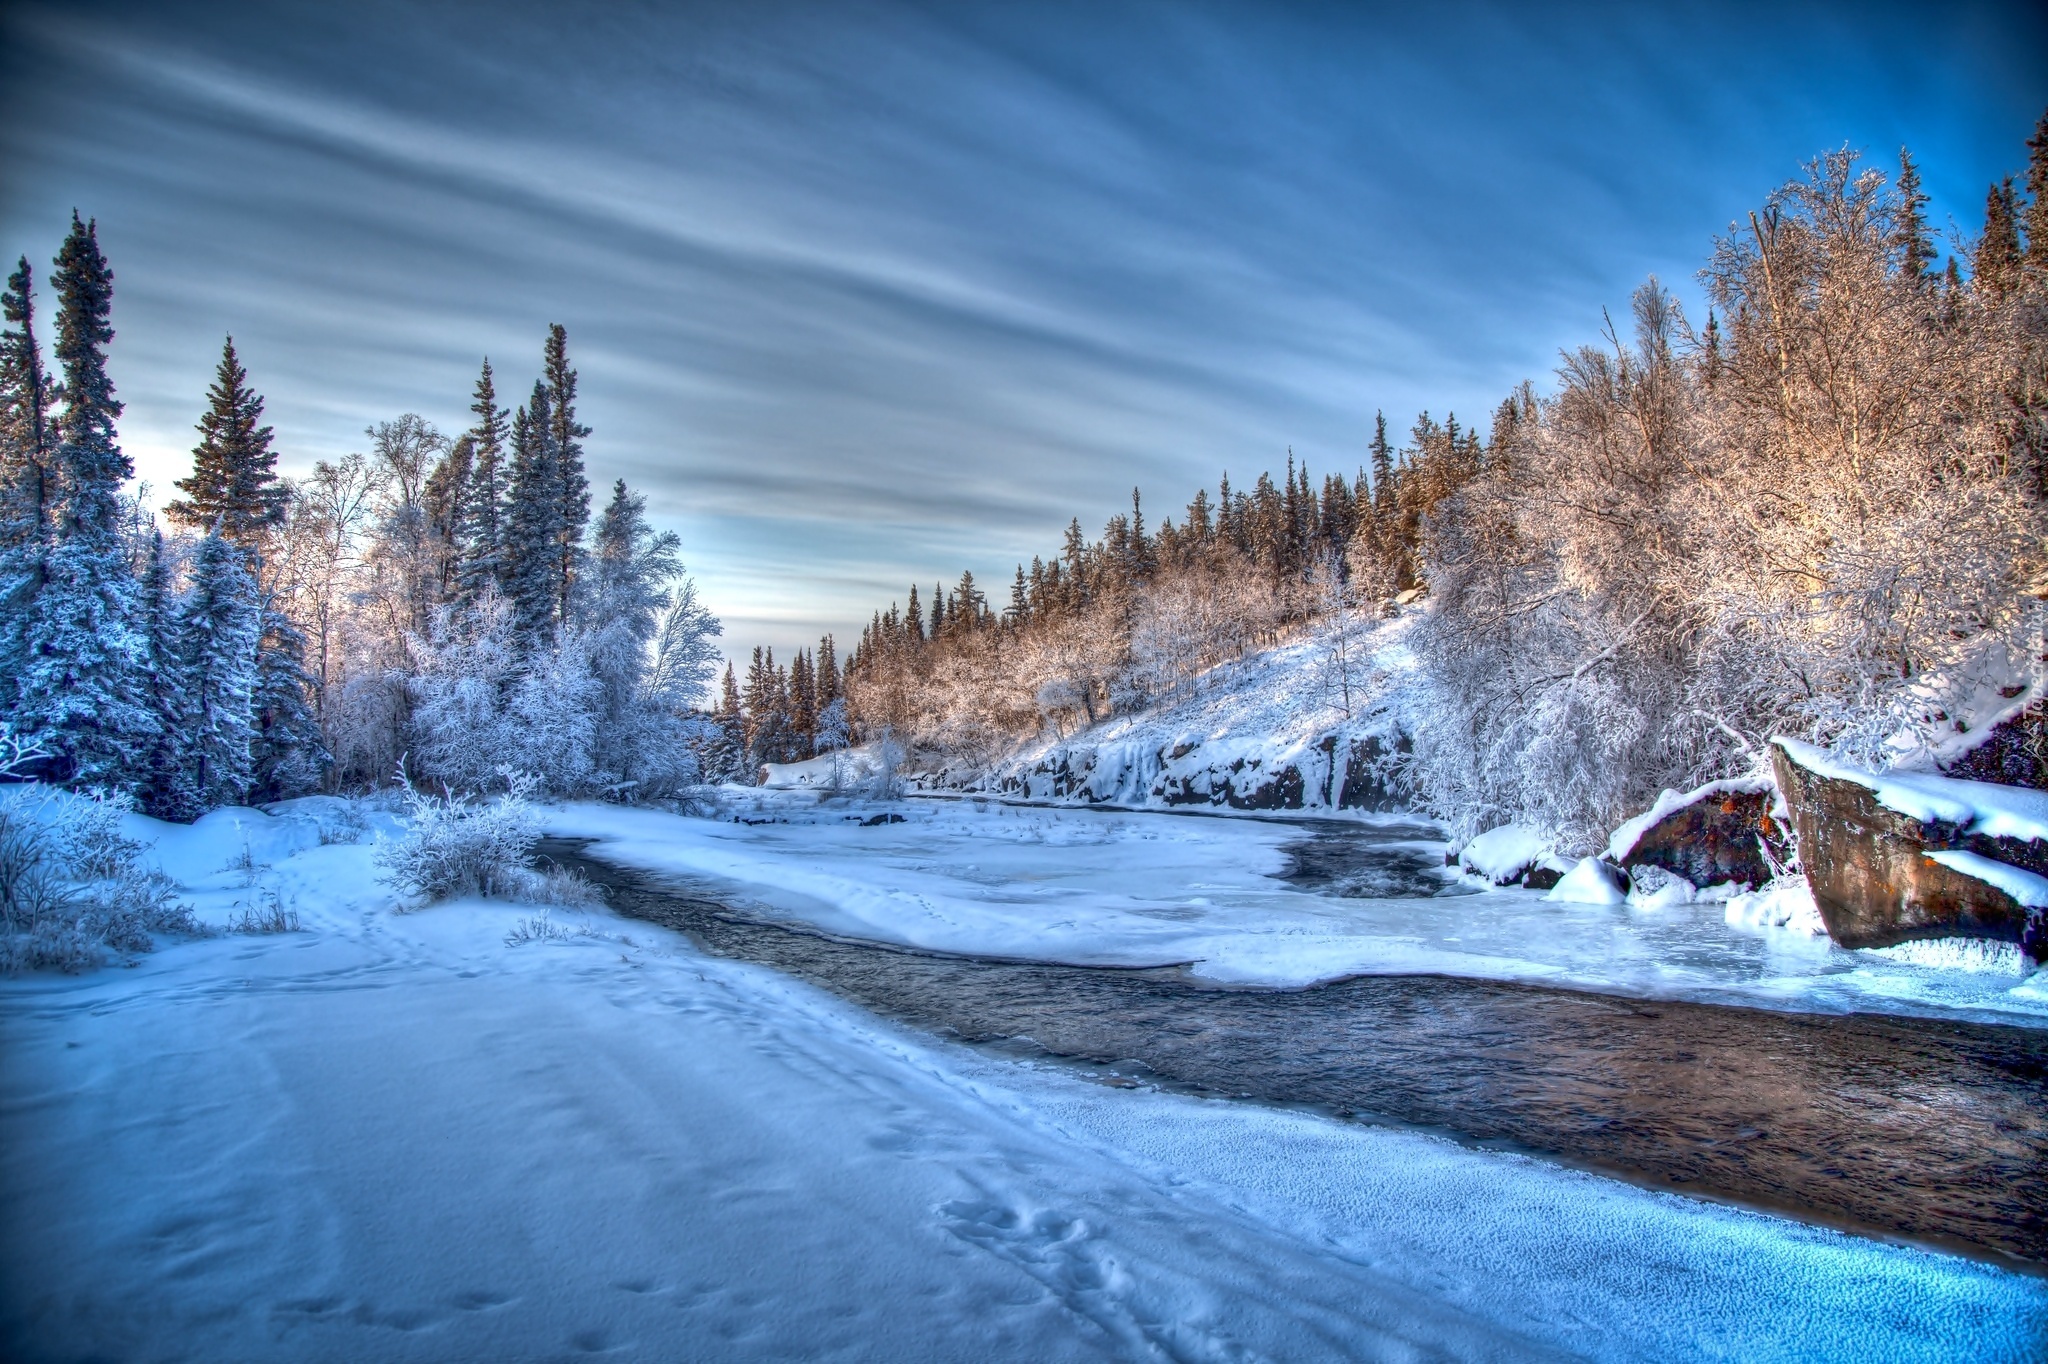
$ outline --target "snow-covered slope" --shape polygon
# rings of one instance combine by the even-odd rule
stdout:
[[[2048,1282],[1965,1260],[1705,1203],[1424,1135],[1228,1101],[1113,1088],[911,1033],[771,971],[702,956],[678,935],[593,912],[572,936],[505,941],[530,910],[473,900],[400,915],[342,822],[236,813],[160,840],[159,859],[216,913],[260,887],[288,897],[308,931],[173,944],[129,970],[0,982],[0,1354],[8,1359],[437,1360],[578,1358],[951,1360],[1517,1358],[2028,1359],[2048,1327]]]
[[[1222,808],[1243,810],[1384,811],[1400,807],[1385,777],[1384,762],[1399,742],[1394,704],[1415,660],[1404,642],[1413,614],[1356,632],[1348,665],[1340,668],[1328,633],[1314,633],[1213,670],[1196,680],[1185,693],[1149,710],[1105,721],[1070,736],[1047,736],[1026,745],[986,772],[942,771],[931,784],[993,791],[1039,801],[1142,807]]]

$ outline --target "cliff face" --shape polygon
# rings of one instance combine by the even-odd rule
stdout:
[[[2019,944],[2039,961],[2048,956],[2048,796],[2018,788],[1917,774],[1869,774],[1840,767],[1807,745],[1781,740],[1772,751],[1777,779],[1791,816],[1798,852],[1818,908],[1832,938],[1845,947],[1883,947],[1914,939],[1960,936],[2004,940]]]

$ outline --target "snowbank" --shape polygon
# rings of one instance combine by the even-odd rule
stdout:
[[[1580,860],[1545,896],[1546,900],[1554,902],[1564,901],[1591,904],[1625,904],[1628,898],[1615,870],[1599,858],[1588,857]]]
[[[1484,832],[1471,839],[1458,854],[1460,866],[1498,885],[1508,884],[1545,858],[1549,850],[1547,842],[1535,831],[1516,825],[1506,825]]]
[[[598,912],[563,924],[569,936],[507,946],[521,909],[474,900],[396,916],[361,844],[318,843],[238,871],[291,895],[309,932],[176,945],[128,971],[0,984],[0,1353],[10,1358],[372,1359],[394,1361],[578,1356],[1011,1360],[1599,1356],[1659,1358],[2026,1359],[2048,1331],[2048,1282],[1404,1132],[1167,1093],[1123,1091],[913,1035],[765,970],[699,957],[682,938]],[[191,866],[237,859],[243,834],[228,822],[180,841]],[[249,841],[286,834],[245,815]]]
[[[839,791],[855,789],[870,784],[884,776],[890,766],[877,744],[868,744],[838,752],[825,754],[797,763],[763,764],[759,770],[757,784],[770,789]]]

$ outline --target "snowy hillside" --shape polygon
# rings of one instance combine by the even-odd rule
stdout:
[[[1398,618],[1351,630],[1348,639],[1324,628],[1201,674],[1181,696],[1136,714],[1119,716],[1067,736],[1046,735],[1022,747],[983,773],[949,768],[926,777],[930,785],[991,791],[1041,801],[1140,807],[1221,808],[1242,810],[1385,811],[1400,808],[1382,769],[1398,741],[1402,684],[1416,666],[1405,640],[1420,611],[1412,607]]]

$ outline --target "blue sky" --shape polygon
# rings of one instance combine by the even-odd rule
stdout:
[[[566,324],[582,384],[593,483],[624,477],[649,493],[738,650],[849,634],[913,579],[1004,578],[1078,514],[1091,533],[1142,484],[1153,519],[1226,470],[1242,482],[1294,452],[1318,474],[1359,464],[1376,408],[1403,430],[1420,408],[1482,418],[1515,381],[1548,379],[1558,348],[1588,340],[1643,276],[1656,272],[1687,298],[1713,238],[1816,152],[1847,143],[1886,162],[1908,143],[1923,166],[1938,222],[1975,230],[1987,182],[2023,166],[2025,138],[2048,101],[2048,25],[2031,7],[1459,6],[1091,4],[188,5],[9,5],[0,15],[10,71],[0,92],[0,251],[47,262],[74,207],[97,219],[117,276],[115,366],[126,446],[160,494],[188,468],[193,426],[223,332],[233,331],[293,472],[363,445],[363,426],[411,410],[458,430],[483,355],[513,392],[531,383],[547,323]]]

